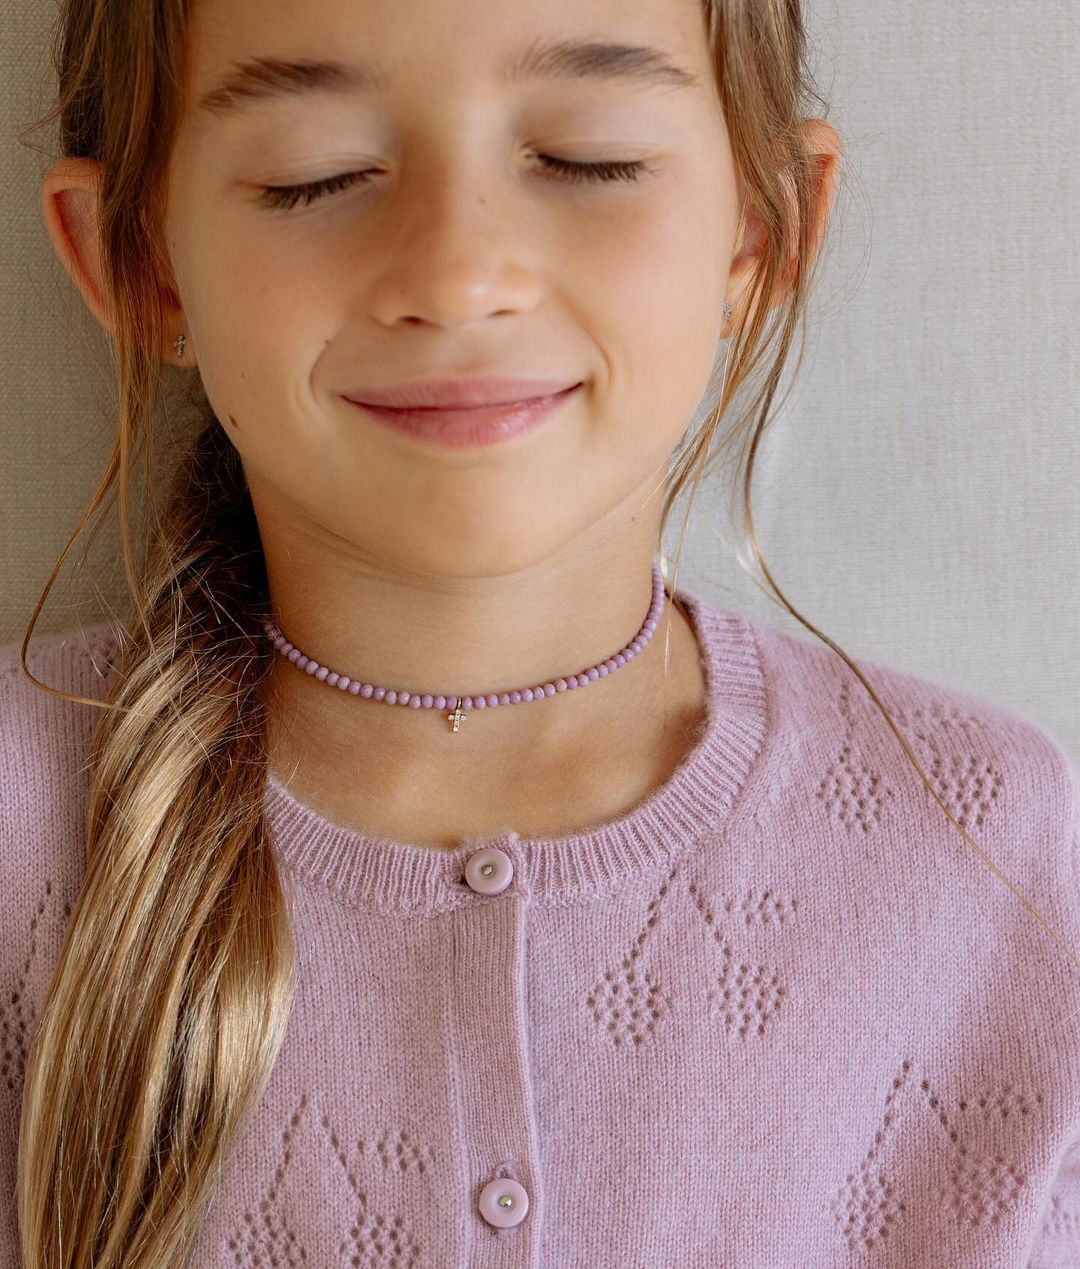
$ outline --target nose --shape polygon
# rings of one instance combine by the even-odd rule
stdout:
[[[545,290],[543,236],[536,228],[535,213],[525,214],[510,183],[475,163],[469,166],[445,154],[423,174],[417,172],[392,195],[395,204],[388,210],[386,240],[375,244],[378,261],[371,299],[371,312],[382,324],[425,323],[448,328],[468,325],[492,316],[527,312],[539,302]]]

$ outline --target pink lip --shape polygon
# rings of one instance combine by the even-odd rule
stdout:
[[[383,388],[358,388],[345,393],[346,398],[358,404],[400,408],[470,409],[483,406],[502,405],[549,396],[574,386],[565,379],[527,379],[498,376],[470,377],[420,380],[393,385]]]
[[[346,399],[352,404],[380,422],[413,436],[451,448],[462,448],[488,445],[511,439],[538,426],[582,385],[576,384],[555,393],[501,404],[462,409],[420,407],[411,409],[392,408]]]

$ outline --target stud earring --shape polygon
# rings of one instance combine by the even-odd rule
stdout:
[[[185,335],[181,333],[174,342],[173,346],[178,356],[182,357],[186,343],[186,339]]]
[[[725,318],[731,318],[733,314],[733,308],[726,300],[723,305],[723,313]]]

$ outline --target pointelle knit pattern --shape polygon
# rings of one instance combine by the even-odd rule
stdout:
[[[865,1265],[925,1269],[1058,1269],[1080,1266],[1080,972],[940,812],[864,688],[832,649],[682,590],[708,680],[708,716],[678,770],[640,803],[614,820],[547,840],[506,830],[444,851],[371,836],[323,817],[269,772],[264,797],[297,945],[297,991],[283,1048],[266,1093],[232,1156],[187,1264],[197,1269],[365,1266],[497,1269],[704,1266],[768,1269]],[[19,1267],[15,1166],[26,1053],[84,874],[88,746],[98,711],[47,696],[22,676],[16,643],[0,650],[0,1269]],[[1080,954],[1080,781],[1066,751],[1033,721],[1003,705],[858,657],[945,802],[1001,869]],[[104,699],[115,637],[106,624],[34,636],[28,660],[38,678],[69,691]]]

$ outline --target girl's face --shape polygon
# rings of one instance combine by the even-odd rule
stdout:
[[[642,503],[661,489],[669,455],[693,419],[714,365],[737,226],[738,190],[708,50],[701,0],[428,0],[320,0],[203,0],[190,31],[189,106],[172,158],[166,231],[186,331],[212,405],[243,458],[269,561],[284,554],[303,569],[303,551],[331,549],[399,571],[445,576],[502,574],[535,563],[591,531],[611,541],[659,522],[659,497],[640,515]],[[362,388],[475,373],[548,378],[584,384],[545,425],[513,440],[479,448],[447,449],[376,424],[343,397]],[[338,76],[283,75],[293,91],[233,93],[231,108],[197,104],[239,65],[254,58],[340,63]],[[618,163],[633,179],[571,180],[555,162]],[[307,199],[265,190],[335,179],[334,186]],[[525,72],[508,73],[531,52]]]

